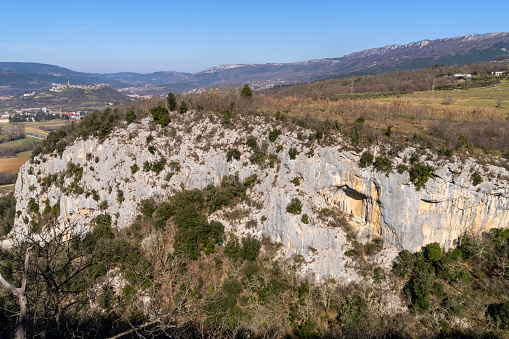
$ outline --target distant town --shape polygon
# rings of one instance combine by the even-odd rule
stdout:
[[[60,92],[67,89],[75,89],[73,88],[82,89],[96,89],[103,88],[107,86],[107,84],[102,84],[82,85],[71,85],[69,80],[67,84],[62,84],[52,83],[52,86],[49,90],[53,92]]]

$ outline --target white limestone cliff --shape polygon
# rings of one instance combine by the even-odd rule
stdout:
[[[360,154],[349,151],[340,151],[341,139],[337,135],[333,146],[314,145],[314,156],[306,156],[309,147],[297,139],[297,131],[284,131],[274,143],[268,142],[268,132],[272,129],[261,121],[246,128],[226,129],[212,117],[196,122],[186,115],[180,124],[171,124],[164,130],[153,125],[150,118],[114,131],[104,142],[94,138],[86,140],[78,139],[63,152],[62,156],[43,154],[22,166],[16,183],[17,211],[21,211],[16,219],[12,237],[25,235],[32,216],[27,209],[31,197],[44,209],[46,198],[50,205],[59,204],[58,227],[80,230],[87,228],[94,217],[105,212],[110,214],[118,228],[129,227],[138,214],[140,201],[151,197],[162,200],[183,189],[202,189],[211,184],[218,184],[224,176],[238,173],[242,180],[255,173],[259,180],[249,195],[260,204],[261,209],[244,206],[247,211],[238,223],[228,222],[220,211],[210,216],[223,222],[229,231],[240,233],[249,232],[270,237],[272,241],[281,243],[288,254],[299,254],[308,262],[307,266],[318,278],[331,276],[336,278],[355,279],[356,275],[347,266],[348,261],[344,254],[351,246],[343,229],[330,226],[319,218],[319,211],[323,208],[336,207],[348,214],[361,226],[365,226],[399,249],[417,250],[426,243],[437,242],[450,247],[456,238],[467,233],[477,234],[493,227],[507,227],[509,223],[509,188],[506,180],[486,177],[481,185],[472,187],[469,169],[477,170],[479,166],[471,159],[463,163],[449,163],[435,164],[435,178],[429,180],[424,189],[417,190],[409,180],[408,174],[393,173],[388,176],[373,168],[360,169],[358,164]],[[275,153],[280,161],[273,168],[250,164],[249,159],[252,152],[244,143],[245,137],[251,134],[258,138],[259,144],[267,143],[269,153]],[[78,164],[84,169],[78,185],[84,190],[81,195],[62,190],[75,179],[63,176],[69,163]],[[303,212],[310,216],[310,224],[303,224],[300,216],[286,213],[286,206],[296,196],[303,202]],[[166,167],[158,174],[143,170],[143,163],[156,161],[162,157],[167,159]],[[226,152],[230,147],[237,147],[242,153],[241,160],[226,161]],[[381,252],[376,259],[381,265],[388,265],[397,251]],[[53,183],[47,188],[41,181],[50,174],[64,181],[62,185]],[[500,178],[507,178],[508,174],[504,168],[494,167],[489,169]],[[288,154],[289,147],[296,147],[301,153],[292,161]],[[154,139],[149,143],[158,150],[153,154],[149,152],[147,141],[149,134]],[[250,220],[255,220],[257,227],[249,230],[243,225]],[[301,184],[297,186],[290,182],[295,177],[301,178]],[[171,161],[179,163],[180,172],[170,165]],[[134,175],[130,167],[136,164],[140,168]],[[119,190],[123,193],[124,201],[119,201]],[[101,210],[100,203],[107,203],[106,210]],[[92,191],[96,191],[100,198],[95,200]],[[277,145],[283,146],[283,151],[276,152]],[[170,179],[166,180],[168,172],[174,172]],[[396,157],[395,161],[400,163],[404,160]]]

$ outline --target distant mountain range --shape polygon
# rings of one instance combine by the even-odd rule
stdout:
[[[125,72],[119,73],[95,74],[77,72],[61,67],[43,64],[33,63],[0,62],[0,95],[18,94],[28,91],[44,89],[50,87],[52,83],[63,83],[82,84],[105,83],[114,88],[131,87],[143,87],[142,93],[162,94],[172,91],[182,93],[214,86],[222,86],[233,83],[238,84],[248,83],[255,88],[264,88],[276,85],[310,81],[328,78],[389,72],[398,69],[410,69],[423,68],[436,64],[457,65],[488,61],[508,55],[509,47],[509,32],[492,33],[434,40],[425,40],[404,45],[393,45],[356,52],[339,58],[319,59],[290,63],[221,65],[194,74],[177,72],[158,72],[146,74]]]

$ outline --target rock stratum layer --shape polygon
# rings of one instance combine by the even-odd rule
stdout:
[[[507,170],[496,167],[484,167],[500,179],[493,179],[483,176],[484,181],[475,188],[471,182],[471,172],[481,169],[472,159],[461,163],[447,162],[435,163],[435,177],[428,181],[425,188],[419,190],[410,182],[408,174],[393,173],[388,176],[373,167],[361,169],[358,165],[360,155],[354,152],[338,150],[342,143],[339,136],[329,138],[329,145],[303,143],[297,139],[297,131],[284,131],[274,143],[267,140],[270,127],[260,121],[244,129],[225,129],[213,116],[196,123],[187,115],[181,117],[180,124],[173,123],[164,130],[154,126],[149,119],[116,130],[103,142],[95,138],[86,140],[78,139],[60,155],[55,153],[36,156],[32,163],[27,162],[20,170],[15,190],[18,214],[11,236],[15,238],[28,233],[33,214],[29,212],[29,205],[34,202],[42,206],[60,205],[60,213],[56,227],[70,228],[74,230],[86,229],[94,217],[103,213],[109,213],[118,228],[128,227],[138,215],[141,200],[152,197],[160,201],[182,189],[202,189],[211,184],[218,184],[224,176],[237,174],[242,179],[257,173],[258,181],[249,194],[252,200],[258,202],[258,207],[243,206],[242,218],[228,221],[223,210],[209,217],[223,222],[227,229],[238,234],[249,232],[270,237],[272,241],[281,243],[289,254],[300,254],[307,262],[307,267],[320,277],[353,278],[352,272],[348,273],[344,252],[351,247],[344,230],[339,227],[331,227],[318,215],[322,208],[336,207],[349,215],[357,224],[367,227],[399,249],[417,250],[425,244],[435,242],[449,247],[462,234],[477,234],[494,227],[506,227],[509,223],[509,191],[506,179]],[[248,161],[252,151],[244,142],[250,133],[257,138],[261,149],[278,156],[274,167],[252,164]],[[285,208],[293,198],[299,198],[303,205],[303,210],[310,218],[309,224],[302,223],[301,216],[288,213]],[[164,157],[167,163],[159,173],[144,170],[144,165],[156,162]],[[226,151],[232,147],[238,148],[242,154],[240,160],[226,161]],[[63,175],[71,166],[83,168],[80,178]],[[389,263],[392,255],[382,252],[378,258],[379,263]],[[393,160],[396,165],[413,151],[408,149]],[[293,146],[300,152],[295,159],[291,160],[287,152]],[[75,181],[82,191],[71,193],[69,187]],[[249,220],[256,220],[256,227],[249,229],[243,226]],[[301,184],[297,187],[290,181],[300,177]],[[52,183],[45,182],[44,178],[54,178]],[[278,145],[284,146],[282,151],[276,151]],[[136,164],[140,170],[132,171]],[[151,144],[157,151],[148,149]],[[307,153],[314,148],[314,154]]]

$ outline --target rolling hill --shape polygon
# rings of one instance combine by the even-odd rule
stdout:
[[[329,78],[382,73],[397,70],[424,68],[435,64],[454,65],[468,64],[507,57],[509,49],[509,32],[473,35],[433,40],[424,40],[403,45],[391,45],[352,53],[342,57],[311,60],[289,63],[249,64],[235,64],[216,66],[194,74],[175,72],[158,72],[146,74],[123,72],[119,73],[91,74],[77,72],[56,66],[32,63],[0,63],[0,94],[18,94],[28,90],[37,90],[49,87],[52,82],[65,82],[70,81],[74,84],[107,83],[114,88],[134,86],[145,87],[145,91],[154,94],[164,94],[170,91],[182,93],[214,86],[223,86],[229,84],[249,83],[253,88],[266,88],[276,85],[298,83]]]
[[[52,83],[65,83],[69,82],[74,85],[84,85],[105,83],[112,87],[125,87],[125,85],[116,80],[98,76],[87,73],[78,72],[61,67],[52,65],[37,63],[11,62],[0,62],[0,95],[16,95],[24,93],[28,91],[38,91],[50,88]]]

